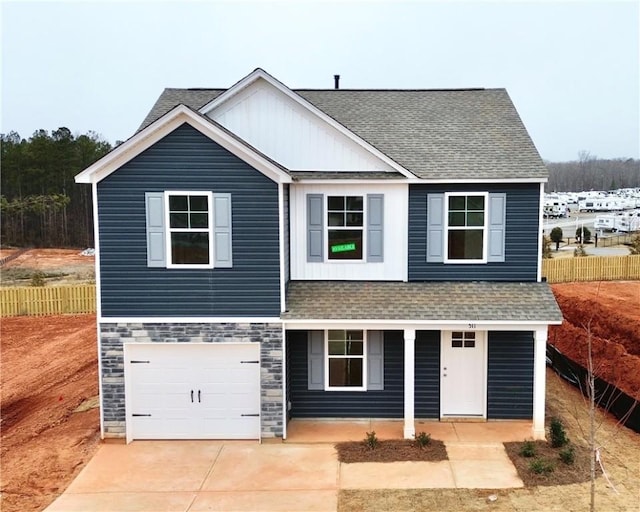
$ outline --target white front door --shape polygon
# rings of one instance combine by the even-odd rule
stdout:
[[[475,331],[443,331],[441,341],[441,417],[485,417],[486,403],[486,333]]]
[[[260,347],[258,343],[236,344],[211,343],[203,344],[175,343],[154,343],[150,344],[125,344],[125,383],[127,427],[127,439],[258,439],[260,435]]]

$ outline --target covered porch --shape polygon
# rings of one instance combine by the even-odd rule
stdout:
[[[313,420],[293,419],[288,423],[286,443],[333,443],[351,441],[361,441],[365,439],[367,432],[375,432],[378,439],[382,440],[393,439],[402,439],[404,435],[404,420],[387,420],[371,419],[349,420]],[[531,437],[534,422],[528,420],[498,421],[430,421],[415,420],[414,425],[416,433],[425,432],[435,439],[447,442],[486,443],[520,441]]]
[[[287,300],[288,310],[283,316],[285,335],[285,367],[283,383],[286,423],[282,437],[298,439],[360,440],[370,431],[375,430],[379,438],[412,438],[422,430],[439,439],[457,441],[469,435],[503,440],[544,439],[545,357],[548,325],[560,323],[563,318],[547,283],[429,282],[424,283],[378,282],[290,282]]]

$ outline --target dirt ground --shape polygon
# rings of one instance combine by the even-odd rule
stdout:
[[[628,282],[600,282],[568,283],[552,285],[552,289],[561,308],[565,319],[562,325],[550,327],[548,338],[549,342],[570,358],[586,367],[587,363],[587,341],[589,328],[591,332],[594,360],[594,372],[597,376],[614,385],[640,401],[640,281]]]
[[[378,440],[373,447],[361,441],[342,442],[335,445],[339,461],[344,463],[375,462],[418,461],[425,461],[434,462],[447,460],[447,453],[444,443],[439,440],[425,440],[425,444],[421,446],[416,435],[416,440],[399,440],[395,439],[385,440]]]
[[[64,490],[95,452],[99,442],[99,414],[95,398],[98,392],[95,315],[3,318],[1,324],[1,480],[2,500],[0,508],[5,512],[34,512],[42,510]],[[631,394],[640,390],[640,282],[622,283],[581,283],[554,285],[553,289],[567,319],[563,325],[551,329],[549,339],[567,355],[580,358],[581,326],[590,318],[595,345],[603,367],[614,371],[615,383]],[[341,491],[339,511],[436,510],[448,511],[481,510],[520,511],[527,510],[588,510],[588,483],[568,486],[547,486],[505,491],[471,490]],[[604,416],[598,435],[604,465],[619,495],[600,477],[597,483],[599,510],[637,511],[640,488],[640,436],[616,424],[615,420]],[[584,399],[576,390],[548,370],[547,416],[561,415],[573,442],[582,439],[586,420]],[[25,266],[47,270],[93,267],[93,257],[79,256],[79,250],[36,250],[12,261],[3,268],[3,286],[5,270]],[[490,493],[499,497],[495,502],[486,502]],[[84,412],[75,413],[79,405]]]
[[[3,286],[30,286],[33,275],[38,272],[42,274],[46,285],[50,286],[93,281],[95,277],[94,265],[95,261],[94,256],[81,256],[82,249],[31,249],[3,265],[0,271]],[[13,249],[2,249],[0,253],[1,259],[17,251]]]
[[[5,512],[34,512],[42,510],[64,490],[97,449],[99,438],[99,414],[96,397],[98,392],[95,315],[71,315],[67,316],[3,318],[0,327],[2,357],[0,365],[1,371],[1,479],[2,501],[0,508]],[[82,412],[73,412],[79,407],[89,409]]]

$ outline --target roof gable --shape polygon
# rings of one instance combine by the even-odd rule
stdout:
[[[183,124],[188,124],[252,166],[274,181],[283,183],[292,181],[286,170],[218,124],[183,105],[178,105],[124,142],[75,177],[76,183],[97,183]]]
[[[198,110],[222,125],[290,170],[303,171],[378,171],[399,172],[410,179],[414,176],[387,156],[333,119],[262,70],[258,69]]]

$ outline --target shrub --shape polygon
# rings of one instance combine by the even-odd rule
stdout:
[[[578,244],[574,250],[574,257],[584,257],[588,256],[588,255],[582,244]]]
[[[550,426],[550,441],[552,447],[557,448],[564,446],[568,444],[569,440],[566,434],[562,421],[558,418],[555,417],[551,419]]]
[[[575,449],[573,445],[568,445],[559,452],[560,460],[564,463],[568,465],[572,465],[575,461]]]
[[[526,440],[521,447],[520,451],[520,455],[527,458],[534,457],[536,454],[536,450],[535,443],[531,440]]]
[[[431,441],[431,437],[429,433],[421,432],[416,435],[415,440],[418,445],[420,448],[424,448],[429,445]]]
[[[535,459],[529,464],[529,468],[533,473],[541,475],[547,475],[553,472],[555,468],[552,462],[542,459]]]
[[[580,227],[576,229],[576,239],[580,239],[580,244],[589,243],[591,238],[591,231],[586,227]],[[581,238],[583,237],[584,239]]]
[[[637,235],[632,238],[629,246],[630,254],[633,255],[640,255],[640,235]]]
[[[41,271],[35,271],[31,277],[31,281],[30,285],[33,287],[40,287],[45,286],[45,274]]]
[[[374,430],[373,432],[368,432],[366,433],[366,437],[363,441],[366,447],[372,450],[376,448],[379,445],[379,441]]]
[[[562,242],[563,236],[563,232],[561,228],[559,227],[555,227],[551,230],[550,234],[550,238],[556,245],[556,251],[558,251],[560,242]]]

